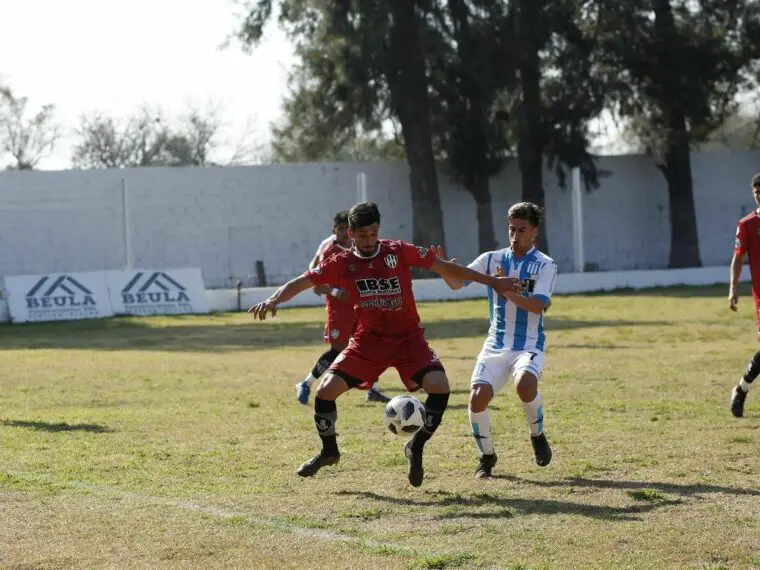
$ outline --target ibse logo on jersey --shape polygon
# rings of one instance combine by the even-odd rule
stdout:
[[[361,297],[376,295],[395,295],[401,293],[399,278],[394,276],[390,278],[375,278],[359,279],[355,280],[356,287]]]

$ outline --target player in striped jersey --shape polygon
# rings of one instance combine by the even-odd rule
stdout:
[[[543,407],[538,385],[544,362],[545,338],[543,316],[553,293],[557,270],[554,260],[536,249],[534,243],[539,231],[542,209],[535,204],[524,202],[513,205],[507,213],[510,247],[482,254],[467,266],[481,273],[521,279],[522,292],[509,292],[504,295],[496,295],[492,289],[488,289],[490,324],[488,336],[477,359],[472,376],[469,412],[472,434],[481,454],[476,473],[476,478],[489,478],[497,459],[491,433],[491,424],[487,408],[494,395],[504,387],[511,373],[529,427],[536,463],[540,466],[549,465],[553,454],[543,431]],[[444,277],[451,289],[458,289],[469,283]]]

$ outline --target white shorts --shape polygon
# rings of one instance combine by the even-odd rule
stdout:
[[[487,384],[491,386],[495,394],[501,391],[505,385],[510,375],[515,375],[521,371],[528,371],[540,379],[544,363],[544,352],[539,350],[517,350],[495,349],[486,344],[482,349],[478,357],[471,379],[471,386],[473,387],[478,384]]]

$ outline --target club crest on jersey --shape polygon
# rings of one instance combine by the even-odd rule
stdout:
[[[538,262],[528,262],[527,265],[526,270],[528,274],[534,275],[540,272],[541,268],[543,267],[544,263]]]
[[[398,259],[396,255],[394,254],[389,254],[384,258],[386,266],[390,268],[395,268],[397,265]]]
[[[418,246],[417,249],[418,253],[421,258],[424,258],[427,254],[429,249],[421,246]]]

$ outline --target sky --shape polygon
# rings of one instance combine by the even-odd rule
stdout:
[[[40,162],[38,168],[48,170],[69,169],[75,129],[83,115],[98,112],[114,118],[124,118],[145,104],[157,106],[169,117],[180,115],[192,105],[203,109],[210,105],[222,109],[223,129],[219,139],[230,143],[219,151],[229,156],[245,136],[247,143],[266,145],[269,139],[269,125],[281,117],[281,100],[286,91],[288,71],[295,61],[292,49],[284,34],[274,23],[266,29],[264,41],[250,54],[246,54],[236,40],[224,50],[221,46],[237,26],[242,10],[240,3],[228,0],[0,0],[0,82],[10,86],[18,96],[28,96],[33,110],[48,102],[56,107],[56,118],[62,129],[62,136],[54,154]],[[597,124],[609,132],[594,142],[606,147],[616,138],[608,120]]]
[[[231,0],[0,0],[0,79],[20,96],[28,96],[34,107],[52,102],[56,108],[56,116],[64,131],[64,137],[54,155],[40,163],[40,169],[55,170],[68,168],[70,164],[72,129],[77,126],[82,115],[98,111],[117,118],[126,116],[144,103],[159,105],[168,116],[180,114],[191,105],[203,107],[209,103],[223,109],[224,137],[234,142],[253,128],[255,137],[268,140],[269,124],[280,116],[280,104],[286,88],[287,73],[294,60],[291,47],[281,31],[274,25],[267,30],[264,42],[248,56],[236,42],[224,50],[219,47],[235,28],[241,8]]]

